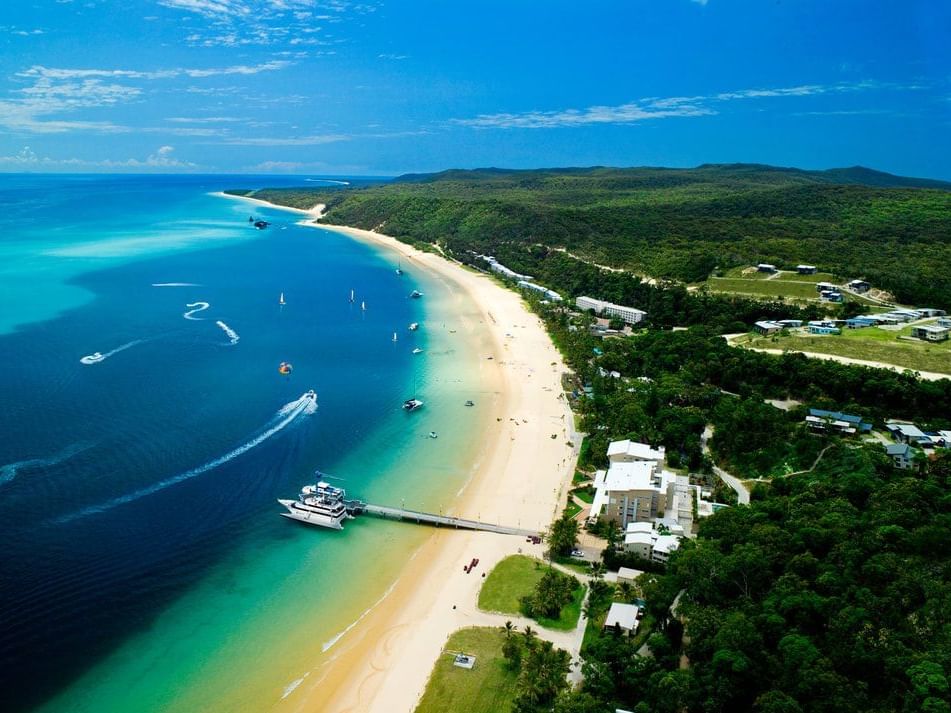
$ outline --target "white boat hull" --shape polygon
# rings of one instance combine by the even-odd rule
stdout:
[[[343,530],[343,521],[351,517],[346,514],[337,517],[313,511],[304,507],[299,507],[299,501],[279,499],[278,502],[286,508],[287,512],[280,513],[281,516],[304,523],[332,529]]]

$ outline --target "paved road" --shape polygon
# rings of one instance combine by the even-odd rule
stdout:
[[[713,469],[715,474],[732,489],[737,493],[738,501],[739,504],[749,504],[750,500],[750,494],[740,479],[732,475],[715,465],[714,464]],[[708,425],[705,429],[701,437],[702,450],[704,454],[710,455],[710,450],[708,444],[708,440],[713,434],[713,427]]]
[[[951,379],[951,375],[936,372],[918,371],[886,363],[852,358],[836,355],[811,352],[791,349],[787,350],[773,349],[762,349],[743,345],[745,348],[772,354],[780,355],[787,352],[794,353],[799,353],[811,358],[830,360],[842,363],[886,369],[901,372],[912,371],[922,379],[932,381],[947,379]]]

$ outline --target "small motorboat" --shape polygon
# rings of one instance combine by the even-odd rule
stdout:
[[[286,303],[285,299],[284,294],[282,291],[280,294],[279,301],[279,305],[284,306]]]
[[[92,364],[98,363],[104,360],[105,356],[99,352],[94,352],[93,354],[80,358],[80,362],[87,365]]]
[[[407,327],[411,331],[417,331],[419,327],[419,323],[415,322],[413,322]]]
[[[409,412],[415,411],[423,406],[423,401],[415,398],[405,400],[402,406],[403,409]]]
[[[417,347],[412,350],[412,354],[416,355],[422,353],[425,351],[421,348]]]
[[[258,230],[262,230],[268,227],[270,224],[269,222],[262,220],[258,220],[253,223],[254,228]]]
[[[474,406],[474,402],[472,400],[468,400],[465,402],[465,406],[470,407]]]
[[[421,298],[424,294],[417,290],[413,290],[410,294],[409,297],[415,299]]]
[[[439,437],[435,431],[431,431],[429,434],[429,436],[431,439],[435,439]]]

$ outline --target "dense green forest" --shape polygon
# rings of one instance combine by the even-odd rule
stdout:
[[[565,269],[547,264],[567,251],[585,260],[659,278],[698,283],[719,270],[765,261],[788,267],[805,261],[844,278],[863,276],[907,303],[951,308],[951,218],[951,186],[940,182],[905,179],[859,168],[814,172],[755,165],[709,165],[692,169],[608,168],[514,171],[491,169],[404,176],[389,184],[351,189],[262,189],[253,195],[282,204],[310,207],[319,201],[328,205],[328,222],[382,230],[407,242],[438,243],[458,258],[469,253],[492,254],[514,269],[548,280],[551,286],[576,296],[580,287],[561,281]]]
[[[774,482],[766,496],[748,506],[723,510],[702,522],[698,539],[686,543],[672,556],[667,573],[643,583],[649,612],[668,623],[647,641],[653,656],[638,656],[626,637],[604,636],[585,649],[583,690],[564,695],[554,709],[560,713],[606,713],[620,707],[640,713],[689,712],[823,713],[948,712],[951,663],[951,558],[946,544],[951,541],[951,454],[945,453],[922,474],[894,470],[879,460],[874,449],[842,445],[832,449],[814,473]],[[677,619],[668,619],[668,609],[681,590]],[[681,667],[681,653],[689,658],[689,667]]]

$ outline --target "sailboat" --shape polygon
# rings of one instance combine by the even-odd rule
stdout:
[[[279,305],[283,306],[286,304],[284,294],[282,291],[280,294],[279,303]]]
[[[354,291],[355,290],[351,289],[349,298],[349,302],[352,303],[354,302]]]
[[[401,276],[404,274],[401,268],[401,261],[398,261],[398,266],[396,270],[395,269],[395,273],[397,276]]]
[[[397,334],[398,333],[394,332],[392,337],[392,341],[395,342],[397,341]]]
[[[361,304],[361,310],[364,311],[366,310],[366,306],[365,301],[362,301]]]
[[[405,411],[410,412],[414,411],[420,408],[424,405],[422,400],[416,399],[416,378],[414,373],[414,397],[405,401],[402,406]]]

